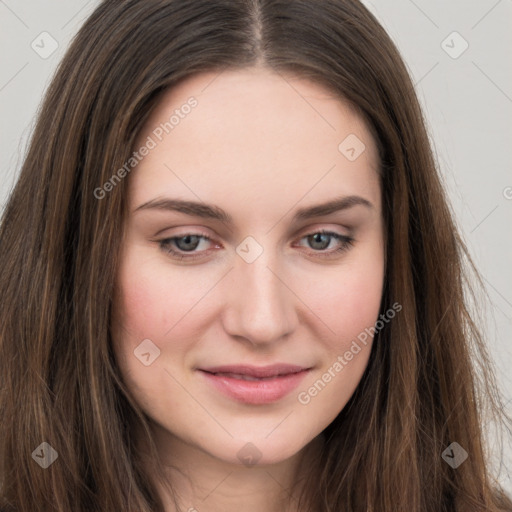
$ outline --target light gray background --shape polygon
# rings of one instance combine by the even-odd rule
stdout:
[[[512,286],[512,174],[511,170],[512,142],[512,0],[365,0],[364,2],[382,23],[397,44],[412,74],[428,123],[439,163],[460,228],[486,284],[490,299],[484,327],[490,352],[496,363],[498,377],[508,411],[512,414]],[[0,43],[2,49],[0,75],[0,141],[0,205],[2,209],[19,170],[41,98],[72,37],[99,2],[82,0],[0,0]],[[500,479],[505,488],[512,493],[512,441],[506,436],[504,459]],[[49,36],[39,36],[46,31],[58,42],[58,48],[48,58],[42,59],[30,45],[38,43],[40,52],[51,49]]]

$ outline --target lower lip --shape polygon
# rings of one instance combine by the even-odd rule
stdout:
[[[307,374],[310,370],[305,370],[299,372],[280,376],[270,379],[250,381],[212,374],[204,371],[200,371],[211,384],[218,390],[229,397],[237,401],[248,404],[266,404],[278,401],[293,391]]]

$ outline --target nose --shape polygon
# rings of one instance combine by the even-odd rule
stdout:
[[[270,251],[264,251],[254,262],[248,263],[241,258],[237,257],[235,263],[235,267],[230,271],[224,284],[226,292],[226,299],[222,314],[224,328],[228,334],[236,338],[242,338],[255,345],[264,346],[282,340],[295,329],[297,322],[296,304],[298,300],[290,289],[282,266],[277,263],[276,258],[270,256]]]

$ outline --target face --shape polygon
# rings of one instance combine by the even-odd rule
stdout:
[[[150,419],[160,441],[177,450],[183,445],[229,463],[278,463],[297,454],[332,422],[351,397],[365,370],[371,347],[371,335],[362,344],[360,335],[378,320],[384,273],[383,229],[376,145],[365,123],[347,104],[322,87],[305,79],[256,68],[195,75],[164,94],[141,133],[135,146],[141,161],[129,174],[129,210],[116,285],[112,329],[115,355],[128,388]]]

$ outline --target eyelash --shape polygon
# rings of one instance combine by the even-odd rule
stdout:
[[[208,236],[201,233],[186,233],[182,235],[153,241],[158,243],[159,247],[164,253],[168,254],[177,259],[182,260],[194,260],[201,257],[205,251],[198,253],[192,253],[180,252],[170,247],[171,242],[190,236],[195,236],[208,241],[214,241]],[[313,251],[314,255],[323,258],[328,258],[347,250],[354,244],[354,238],[334,232],[326,230],[318,230],[302,236],[300,240],[319,234],[330,236],[340,242],[340,246],[333,250],[328,251],[322,250]]]

